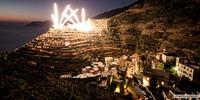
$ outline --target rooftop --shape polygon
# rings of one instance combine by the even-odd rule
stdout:
[[[165,56],[170,56],[177,57],[177,54],[174,52],[164,52],[163,54],[167,55]]]
[[[162,79],[163,78],[168,79],[170,74],[171,73],[166,72],[162,70],[158,70],[154,69],[152,70],[144,71],[144,75],[146,75],[150,76],[154,75],[161,78]]]
[[[161,60],[159,60],[155,58],[151,60],[155,63],[165,63]]]
[[[199,69],[200,66],[198,62],[192,62],[188,59],[184,58],[186,59],[182,58],[180,58],[180,63],[185,65],[194,69]]]

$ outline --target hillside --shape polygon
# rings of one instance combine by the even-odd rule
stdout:
[[[200,19],[199,21],[200,13],[200,5],[199,0],[139,0],[139,1],[129,6],[111,11],[97,16],[96,22],[101,23],[99,31],[89,33],[85,33],[69,30],[57,30],[51,29],[47,32],[42,34],[20,48],[8,54],[0,54],[0,99],[3,100],[78,100],[118,100],[125,99],[109,91],[95,86],[89,78],[85,79],[61,79],[60,76],[69,73],[73,74],[79,72],[83,67],[88,66],[91,62],[97,60],[93,58],[99,58],[100,61],[105,61],[104,56],[115,56],[132,53],[132,52],[143,53],[147,52],[155,53],[164,49],[168,51],[176,52],[179,55],[186,55],[192,59],[199,61],[200,49]],[[27,26],[34,26],[47,25],[41,22],[36,22]]]
[[[51,26],[51,22],[49,21],[34,21],[32,22],[27,24],[26,26],[31,27],[41,27],[42,26],[47,27]]]
[[[108,91],[103,91],[99,88],[90,85],[90,82],[87,80],[82,79],[82,80],[77,79],[71,80],[64,80],[59,78],[59,72],[51,68],[48,68],[48,66],[41,64],[34,65],[29,63],[28,59],[25,59],[16,53],[12,53],[8,54],[0,54],[0,74],[1,72],[0,81],[0,100],[89,100],[93,100],[98,97],[98,100],[120,100],[110,92]]]
[[[114,9],[110,11],[105,12],[95,16],[95,17],[92,18],[97,19],[108,18],[114,16],[125,11],[136,4],[142,1],[138,0],[138,1],[128,6],[127,6],[120,8]]]
[[[113,41],[107,34],[103,33],[87,33],[79,32],[71,30],[63,30],[49,29],[49,31],[40,35],[31,41],[27,43],[22,47],[17,49],[11,53],[5,54],[0,55],[0,74],[1,72],[0,81],[0,100],[14,100],[12,99],[21,100],[95,100],[93,99],[102,100],[121,100],[121,97],[114,95],[111,91],[105,90],[91,83],[96,81],[100,77],[95,77],[83,79],[79,78],[67,79],[61,79],[59,75],[64,75],[69,73],[74,74],[78,73],[86,66],[90,65],[92,61],[96,61],[94,58],[98,57],[102,61],[104,60],[104,56],[115,55],[120,55],[128,51],[117,47],[116,41]]]
[[[194,1],[190,0],[142,0],[136,3],[124,11],[116,15],[109,18],[108,25],[108,31],[112,34],[113,38],[118,40],[125,44],[123,48],[128,48],[140,52],[144,52],[148,51],[151,52],[155,52],[159,51],[163,49],[167,49],[169,51],[176,52],[180,55],[195,56],[199,56],[200,52],[200,19],[199,21],[200,13],[197,11],[200,11],[200,4],[198,0]]]

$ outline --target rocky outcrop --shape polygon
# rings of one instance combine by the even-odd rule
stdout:
[[[46,27],[50,27],[51,26],[51,22],[49,21],[34,21],[30,23],[25,26],[32,27],[39,27],[43,26]]]

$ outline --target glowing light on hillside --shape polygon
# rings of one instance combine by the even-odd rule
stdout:
[[[124,88],[127,88],[128,84],[128,80],[126,79],[125,81]]]
[[[144,87],[149,86],[149,78],[147,77],[143,77],[143,86],[146,86]]]
[[[86,20],[86,19],[85,15],[86,16],[85,10],[86,9],[82,8],[81,13],[81,20],[80,22],[79,18],[76,13],[80,10],[77,9],[73,10],[70,6],[70,5],[67,6],[62,13],[62,14],[59,18],[58,7],[56,3],[54,3],[54,14],[51,15],[53,23],[53,28],[56,29],[60,29],[69,28],[80,31],[85,32],[91,31],[92,29],[92,27],[90,23],[91,20],[90,19]]]
[[[177,73],[178,69],[177,67],[173,67],[173,68]]]
[[[120,84],[117,84],[117,86],[114,92],[116,93],[120,93]]]

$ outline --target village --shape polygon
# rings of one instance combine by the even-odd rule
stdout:
[[[155,85],[151,82],[156,79],[155,89],[156,88],[164,87],[165,88],[162,92],[162,96],[166,99],[164,100],[169,100],[173,98],[177,94],[183,94],[187,95],[185,91],[180,90],[176,85],[177,85],[176,80],[173,80],[172,76],[176,77],[177,79],[186,78],[190,81],[198,81],[198,75],[199,69],[198,64],[190,63],[187,59],[183,57],[179,57],[173,54],[171,54],[165,51],[157,53],[157,54],[152,56],[150,62],[150,68],[144,67],[144,61],[142,61],[141,56],[138,54],[129,55],[129,56],[125,55],[118,57],[105,57],[105,61],[103,62],[98,62],[98,58],[96,62],[92,62],[91,66],[87,66],[84,68],[82,68],[81,72],[77,75],[67,74],[69,75],[60,75],[60,78],[64,79],[67,78],[76,78],[83,79],[87,78],[96,77],[96,80],[94,80],[95,84],[100,87],[113,90],[114,93],[119,93],[125,95],[129,94],[130,92],[134,98],[135,99],[155,99],[154,95],[152,93],[149,89],[154,87],[150,85]],[[194,94],[198,94],[197,90]],[[164,67],[169,67],[167,68]]]

